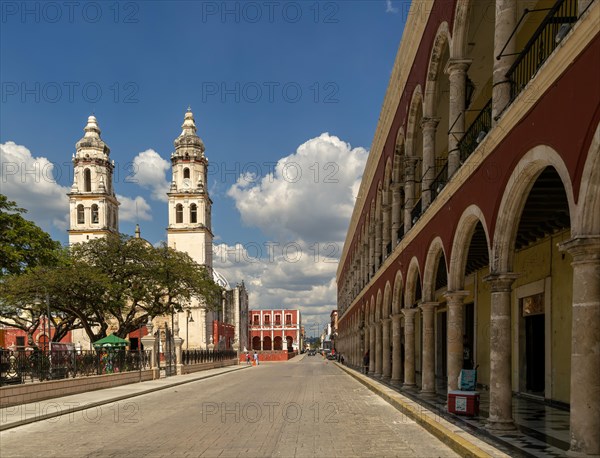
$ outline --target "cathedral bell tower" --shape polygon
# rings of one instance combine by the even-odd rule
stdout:
[[[69,243],[73,244],[104,236],[110,233],[118,233],[118,209],[119,203],[116,198],[113,187],[113,175],[114,163],[109,160],[110,150],[100,136],[101,131],[94,116],[90,116],[84,129],[84,137],[76,143],[76,151],[72,159],[74,167],[74,180],[71,190],[68,194],[70,202],[70,216]]]
[[[175,151],[171,154],[172,172],[172,183],[168,193],[169,223],[167,231],[168,246],[179,251],[186,252],[195,261],[212,269],[212,245],[213,235],[211,229],[211,202],[206,185],[208,160],[204,154],[205,146],[197,134],[193,113],[189,108],[186,112],[181,134],[174,141]]]

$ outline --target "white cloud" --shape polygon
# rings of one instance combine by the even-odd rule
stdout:
[[[228,195],[233,198],[245,224],[260,228],[264,233],[282,240],[328,241],[341,243],[345,237],[348,222],[352,212],[358,187],[368,154],[363,147],[352,148],[348,143],[342,141],[337,137],[324,133],[299,146],[296,152],[279,160],[273,172],[260,177],[249,174],[242,175],[228,191]]]
[[[386,13],[390,13],[395,14],[399,12],[398,8],[394,7],[392,3],[392,0],[386,0]]]
[[[337,266],[337,259],[317,257],[315,248],[301,242],[278,245],[271,242],[269,249],[265,244],[261,245],[252,243],[244,245],[238,244],[232,247],[224,243],[214,245],[213,267],[228,279],[232,286],[244,280],[249,293],[250,308],[262,308],[266,309],[281,308],[299,308],[305,321],[315,320],[322,321],[337,307],[336,294],[335,273]]]
[[[50,231],[54,228],[65,231],[68,227],[69,200],[66,194],[70,189],[55,182],[61,173],[70,171],[62,170],[46,158],[33,156],[30,150],[24,146],[9,141],[0,145],[0,155],[1,171],[0,192],[12,200],[16,201],[19,207],[27,209],[26,218],[34,221],[46,231]]]
[[[139,220],[145,220],[147,221],[152,220],[151,210],[150,206],[143,197],[139,196],[131,198],[117,194],[117,198],[120,203],[119,210],[119,217],[120,221],[136,222]]]
[[[148,149],[138,154],[133,160],[133,172],[132,177],[128,179],[129,182],[136,183],[142,187],[151,190],[151,196],[153,199],[166,202],[168,199],[166,193],[168,192],[170,184],[166,177],[166,173],[171,167],[168,161],[162,158],[157,152],[152,149]]]

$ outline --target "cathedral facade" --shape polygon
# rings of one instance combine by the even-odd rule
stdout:
[[[175,151],[171,154],[172,174],[171,185],[168,194],[168,214],[167,243],[170,248],[187,253],[196,263],[204,266],[212,272],[216,283],[224,288],[222,309],[208,312],[201,299],[195,298],[180,312],[173,317],[175,331],[180,330],[179,336],[185,339],[184,348],[195,349],[207,349],[214,343],[213,331],[215,324],[228,317],[236,317],[231,324],[236,326],[235,340],[230,343],[230,348],[239,348],[239,317],[247,315],[247,294],[243,283],[232,289],[227,281],[213,269],[212,256],[213,233],[211,227],[211,200],[206,186],[208,161],[203,142],[198,135],[193,114],[189,108],[185,115],[181,133],[174,141]],[[74,182],[69,193],[70,209],[69,244],[81,243],[96,238],[119,233],[118,216],[119,205],[113,187],[113,176],[114,162],[110,158],[110,149],[101,138],[101,132],[95,116],[90,116],[84,129],[85,135],[76,145],[76,152],[73,156]],[[73,341],[86,349],[91,345],[85,332],[78,330],[73,332]],[[154,329],[161,329],[172,322],[170,316],[153,318]],[[133,346],[137,346],[139,336],[129,336]],[[140,236],[139,227],[136,231],[136,237]],[[228,313],[233,309],[237,313]]]

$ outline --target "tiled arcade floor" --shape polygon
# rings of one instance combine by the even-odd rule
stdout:
[[[489,405],[489,391],[480,391],[480,414],[476,417],[468,417],[449,414],[446,407],[446,387],[439,387],[435,397],[424,397],[419,394],[418,389],[410,390],[391,387],[430,408],[434,409],[447,419],[495,445],[502,445],[512,456],[535,457],[564,457],[569,447],[569,432],[570,416],[569,411],[546,405],[541,402],[527,398],[513,396],[513,418],[517,427],[516,431],[501,433],[492,433],[485,428]]]

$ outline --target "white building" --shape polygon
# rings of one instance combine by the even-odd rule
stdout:
[[[172,179],[168,197],[168,217],[167,242],[169,247],[186,253],[197,263],[205,266],[212,272],[215,282],[225,289],[222,311],[208,312],[201,299],[193,299],[184,310],[174,316],[175,328],[179,328],[179,335],[189,341],[184,346],[191,349],[204,349],[213,343],[214,321],[219,320],[235,325],[235,342],[238,348],[242,345],[247,345],[247,335],[239,329],[247,329],[248,296],[243,283],[231,289],[226,279],[212,269],[212,256],[211,201],[207,186],[207,171],[208,163],[203,142],[198,135],[193,114],[188,107],[184,120],[181,133],[174,141],[175,150],[171,155]],[[74,172],[74,183],[68,195],[70,200],[70,216],[69,243],[74,244],[104,236],[110,233],[118,233],[118,204],[113,187],[113,162],[109,160],[110,150],[100,136],[100,130],[95,116],[89,116],[84,136],[76,145],[76,152],[73,156]],[[83,330],[75,330],[72,340],[87,349],[91,343]],[[171,324],[171,317],[156,317],[153,321],[155,330]],[[136,237],[140,236],[139,227],[136,231]]]

